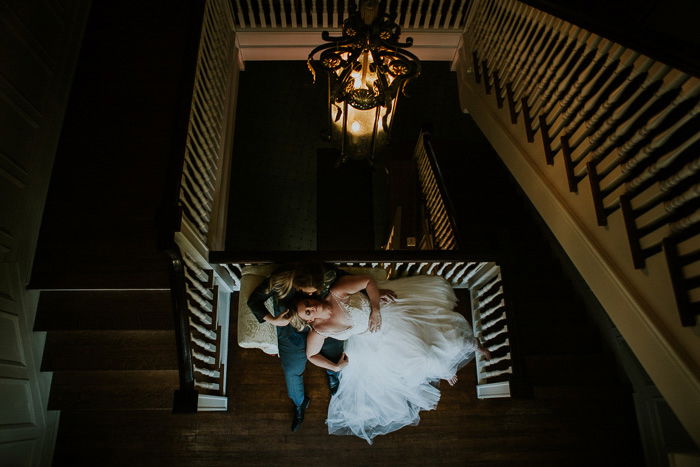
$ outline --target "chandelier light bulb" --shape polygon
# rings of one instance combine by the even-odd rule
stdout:
[[[361,129],[361,126],[359,122],[357,121],[353,121],[353,122],[351,125],[351,130],[355,133],[359,133]]]

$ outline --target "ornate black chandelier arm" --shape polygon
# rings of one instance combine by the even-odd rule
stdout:
[[[337,43],[323,44],[316,47],[311,51],[307,57],[307,66],[312,74],[314,84],[316,81],[316,67],[323,65],[314,59],[314,55],[320,52],[325,50],[339,47],[353,42],[349,40],[347,44],[339,44]]]
[[[402,58],[408,58],[411,62],[415,62],[420,70],[420,61],[418,57],[409,51],[404,49],[413,45],[413,41],[412,38],[408,38],[405,44],[398,43],[394,43],[380,39],[380,44],[388,51],[392,52],[401,56],[406,56]],[[397,49],[399,46],[401,50]]]
[[[351,41],[355,39],[349,36],[343,35],[335,37],[331,36],[329,31],[322,31],[321,36],[323,41],[333,42],[335,43],[344,41],[350,39]]]
[[[332,87],[333,91],[330,96],[332,103],[336,101],[341,102],[347,99],[347,96],[342,95],[345,91],[345,86],[348,79],[353,70],[353,66],[355,61],[362,51],[358,49],[359,50],[354,50],[345,62],[345,65],[340,65],[343,67],[343,71],[338,76],[334,73],[330,72],[329,75],[331,77],[332,83],[336,85]]]

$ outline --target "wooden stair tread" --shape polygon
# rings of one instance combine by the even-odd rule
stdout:
[[[102,330],[173,329],[173,318],[171,294],[169,290],[139,291],[43,291],[40,295],[35,326],[36,331],[63,330]]]
[[[110,411],[119,410],[172,410],[173,396],[174,391],[178,386],[178,370],[157,370],[155,371],[64,371],[54,373],[48,407],[49,410],[70,410],[75,411],[98,410]]]
[[[175,338],[174,332],[167,330],[113,331],[51,331],[47,336],[41,371],[82,370],[164,370],[177,369]]]
[[[170,287],[169,272],[167,259],[163,256],[120,262],[116,259],[85,255],[81,262],[87,265],[65,264],[60,267],[53,265],[39,266],[36,261],[28,288],[40,290],[100,289],[161,289]]]

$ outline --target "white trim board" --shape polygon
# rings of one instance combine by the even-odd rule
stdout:
[[[322,39],[319,31],[305,32],[253,32],[244,31],[235,33],[240,47],[240,55],[243,61],[280,60],[306,60],[310,51],[317,46],[325,43]],[[447,32],[443,33],[429,32],[404,33],[401,37],[402,42],[408,37],[413,37],[414,45],[407,49],[423,61],[453,61],[461,39],[461,33]]]

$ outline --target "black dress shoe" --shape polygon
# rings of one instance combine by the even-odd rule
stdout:
[[[310,403],[310,397],[305,397],[301,405],[296,407],[295,406],[293,419],[291,427],[291,431],[294,432],[298,431],[302,423],[303,423],[305,411],[308,407]]]
[[[337,376],[333,375],[328,375],[327,373],[327,380],[328,386],[331,396],[335,395],[338,389],[339,385],[339,380]]]

